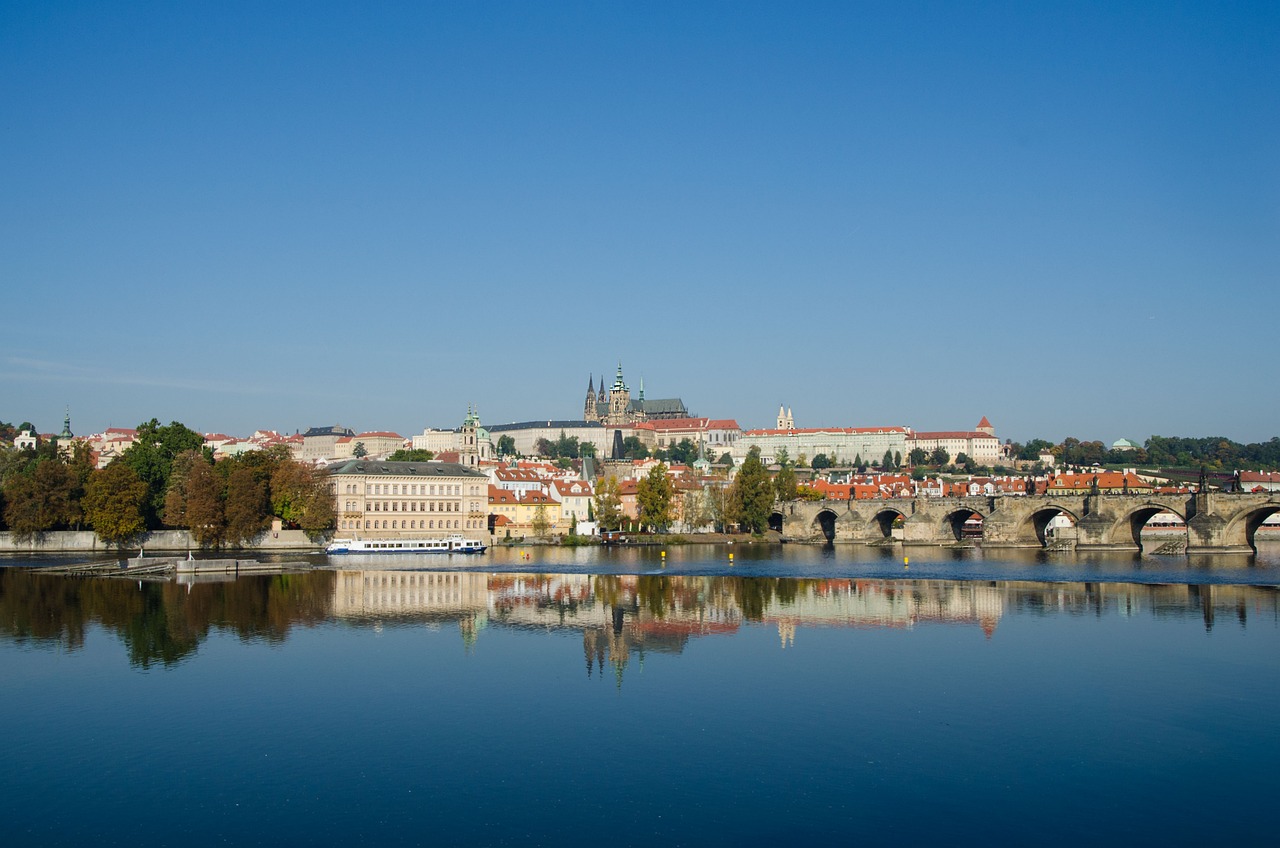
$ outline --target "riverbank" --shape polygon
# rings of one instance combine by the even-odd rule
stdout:
[[[0,554],[77,554],[115,556],[124,553],[136,554],[139,550],[172,553],[202,550],[200,544],[194,543],[188,530],[162,530],[149,533],[141,540],[125,546],[106,544],[92,531],[55,531],[46,533],[38,538],[22,542],[18,541],[11,532],[0,532]],[[253,551],[273,551],[318,552],[323,550],[323,544],[312,541],[302,530],[273,529],[265,532],[251,543],[226,549]]]

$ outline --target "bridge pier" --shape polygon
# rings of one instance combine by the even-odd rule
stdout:
[[[790,502],[776,505],[771,523],[787,541],[876,543],[899,537],[904,545],[953,545],[966,519],[973,513],[983,518],[982,546],[990,548],[1011,547],[1075,548],[1082,551],[1140,551],[1142,530],[1150,516],[1167,511],[1182,517],[1187,525],[1187,553],[1253,553],[1253,535],[1268,516],[1280,512],[1280,493],[1236,494],[1209,492],[1193,496],[1142,494],[1091,494],[1083,497],[1054,495],[987,497],[887,499],[855,501]],[[1052,536],[1047,530],[1053,516],[1067,515],[1075,526],[1061,528]]]

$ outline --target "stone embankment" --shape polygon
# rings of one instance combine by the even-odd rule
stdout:
[[[152,531],[138,543],[120,548],[104,543],[91,531],[57,531],[46,533],[37,539],[22,541],[16,540],[11,532],[0,532],[0,554],[81,554],[110,556],[125,550],[136,554],[139,550],[161,552],[184,552],[201,549],[199,545],[194,544],[187,530]],[[243,546],[243,550],[315,552],[323,549],[323,544],[312,541],[303,531],[274,529],[265,532],[252,542]]]

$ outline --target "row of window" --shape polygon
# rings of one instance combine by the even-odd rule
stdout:
[[[410,520],[406,521],[392,520],[371,520],[365,519],[363,523],[363,529],[386,530],[438,530],[480,529],[482,522],[476,520]],[[341,529],[355,530],[362,529],[362,522],[358,520],[345,520],[340,522]]]
[[[368,494],[373,495],[454,496],[462,496],[463,486],[458,484],[394,484],[368,484]],[[360,484],[350,483],[345,485],[344,494],[360,494]],[[470,486],[468,493],[473,496],[482,494],[479,486]]]

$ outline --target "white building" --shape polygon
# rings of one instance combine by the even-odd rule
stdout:
[[[744,431],[729,451],[736,465],[740,465],[752,447],[759,447],[763,463],[772,464],[783,449],[791,460],[796,462],[802,455],[809,461],[821,453],[838,465],[851,464],[859,457],[866,463],[881,460],[886,451],[906,457],[908,429],[904,427],[878,427],[874,428],[799,428],[756,430]]]

